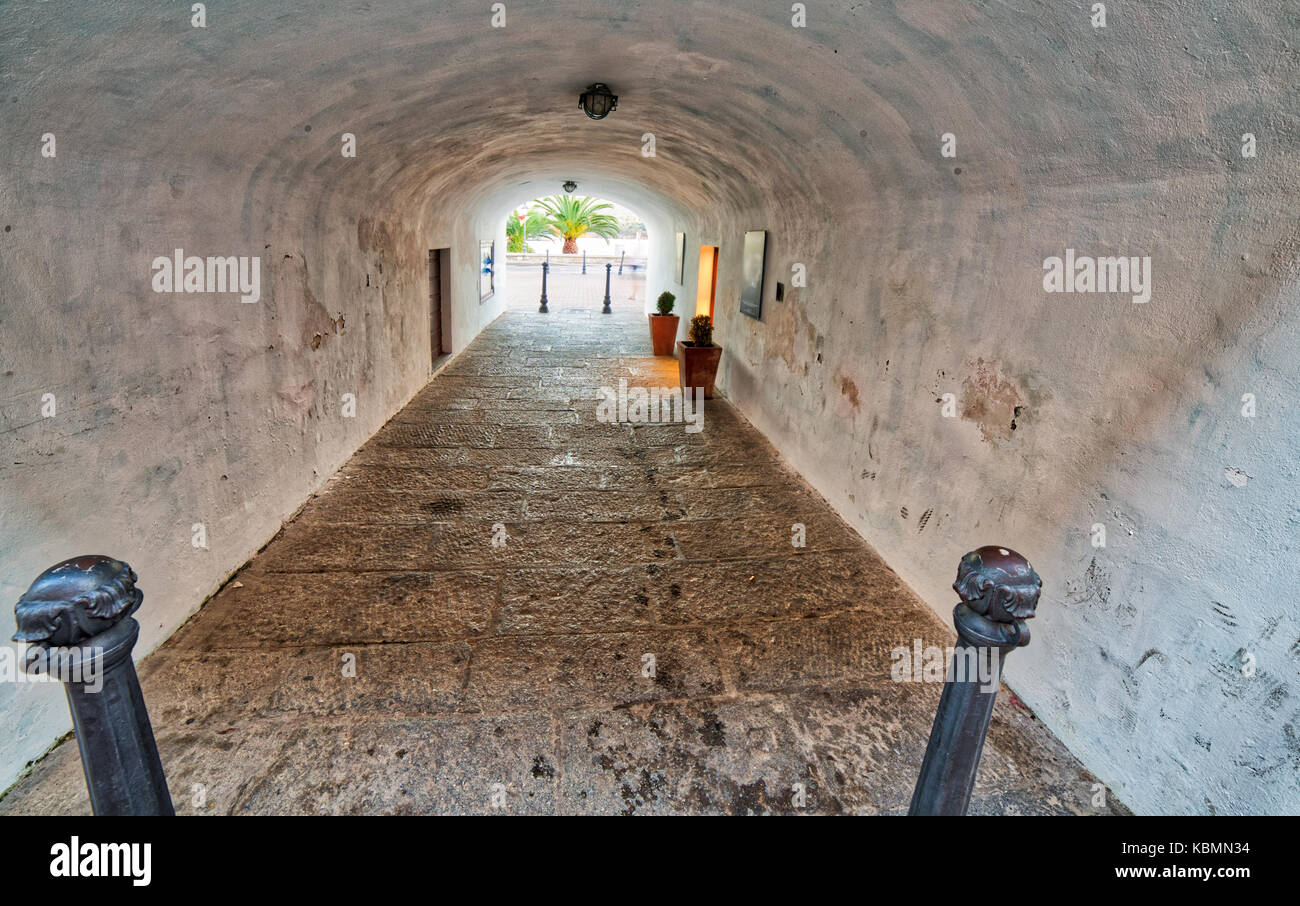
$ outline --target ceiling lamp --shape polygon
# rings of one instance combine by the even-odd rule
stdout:
[[[563,190],[568,194],[572,194],[577,188],[577,183],[572,180],[567,180],[562,185]]]
[[[580,96],[580,107],[589,118],[596,120],[603,119],[617,108],[617,96],[603,83],[594,83],[585,90]]]

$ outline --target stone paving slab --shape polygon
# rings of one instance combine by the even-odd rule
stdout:
[[[526,518],[531,520],[574,519],[586,522],[664,521],[683,518],[687,513],[686,504],[680,495],[647,487],[643,490],[635,491],[616,490],[600,491],[542,491],[533,493],[526,499]]]
[[[784,508],[784,515],[766,515],[741,521],[725,518],[684,520],[671,523],[672,537],[682,558],[690,560],[708,560],[836,550],[852,551],[860,547],[860,538],[836,517],[808,506],[792,506]],[[802,527],[802,547],[794,544],[796,523]]]
[[[547,714],[433,720],[344,723],[295,727],[284,735],[285,742],[272,765],[242,793],[232,810],[245,814],[545,814],[556,812],[551,719]]]
[[[613,491],[650,490],[654,476],[644,468],[619,466],[614,467],[560,466],[537,467],[529,466],[510,467],[493,467],[489,470],[487,487],[492,490],[526,493],[530,491],[553,492]]]
[[[612,707],[638,702],[716,695],[724,691],[723,669],[717,645],[709,635],[701,630],[688,629],[539,637],[510,637],[484,640],[474,646],[473,661],[465,691],[463,708],[473,711],[499,712],[543,708],[575,708],[597,704]]]
[[[839,552],[795,554],[787,551],[772,557],[745,558],[723,562],[672,562],[658,565],[648,587],[659,624],[687,624],[736,625],[776,619],[805,619],[860,609],[881,614],[880,628],[901,621],[913,630],[924,630],[924,636],[945,643],[952,633],[926,614],[910,613],[911,591],[875,557]],[[903,616],[892,622],[889,610],[882,610],[880,602],[894,600]],[[873,588],[871,597],[863,596],[863,588]]]
[[[320,572],[288,576],[245,569],[171,638],[169,647],[184,650],[212,650],[283,645],[323,645],[395,643],[470,639],[489,630],[501,580],[498,575],[472,571],[410,572]]]
[[[774,468],[722,463],[714,465],[691,465],[675,461],[664,461],[661,455],[654,464],[647,463],[646,467],[655,486],[687,490],[763,487],[781,484],[789,480],[786,474]]]
[[[822,794],[822,787],[786,708],[779,703],[686,701],[568,715],[560,728],[563,773],[560,783],[562,801],[578,814],[766,814],[823,813],[837,811]],[[796,787],[803,784],[804,801],[796,806]]]
[[[257,648],[193,651],[162,650],[153,656],[141,678],[151,716],[162,726],[218,722],[238,717],[414,716],[447,713],[461,709],[470,662],[470,646],[464,642],[422,642],[405,644]]]
[[[535,313],[535,301],[497,320],[364,446],[276,537],[141,667],[140,676],[178,814],[903,814],[907,809],[942,683],[896,683],[890,671],[898,648],[951,644],[952,632],[721,397],[705,404],[703,432],[687,433],[683,424],[607,424],[596,417],[601,387],[675,385],[676,361],[650,357],[646,319],[639,305],[620,302],[611,316],[598,315],[600,294],[575,277],[557,284],[549,317]],[[1101,814],[1125,811],[1116,801],[1093,807],[1095,779],[1003,688],[976,783],[972,813]],[[76,744],[63,743],[0,800],[0,814],[85,814],[88,806]]]
[[[354,472],[366,469],[411,469],[432,471],[473,464],[475,471],[496,466],[538,466],[579,465],[584,463],[552,450],[544,449],[484,449],[417,447],[405,448],[367,444],[353,457],[343,471]],[[605,462],[592,457],[590,463]],[[431,480],[444,481],[432,475]]]
[[[564,567],[515,569],[503,572],[501,582],[501,601],[493,628],[495,634],[503,636],[569,634],[647,629],[655,625],[652,576],[646,567]]]
[[[340,525],[292,524],[252,566],[261,571],[288,572],[457,569],[503,565],[525,566],[545,558],[560,563],[653,562],[675,556],[672,537],[662,523],[637,524],[541,522],[502,523],[506,541],[501,547],[493,547],[494,523],[484,520],[478,523],[453,517],[429,526],[344,524]]]
[[[360,495],[331,495],[315,502],[297,517],[304,526],[349,524],[356,525],[426,525],[444,522],[451,517],[498,522],[514,522],[529,518],[525,511],[525,498],[522,494],[500,491],[468,492],[457,489],[435,490],[404,490],[400,485]]]
[[[759,692],[836,688],[897,687],[891,676],[892,652],[899,647],[907,648],[919,629],[906,615],[874,609],[870,612],[841,613],[822,618],[764,622],[745,626],[730,627],[720,632],[718,640],[739,690]]]
[[[361,465],[353,462],[338,472],[326,486],[325,492],[313,498],[306,509],[333,502],[332,498],[339,497],[349,501],[362,500],[365,492],[388,491],[412,492],[431,491],[473,491],[490,489],[490,470],[482,463],[461,465],[439,464],[437,468],[403,463],[380,463]],[[362,492],[356,494],[331,492],[344,490]],[[454,448],[462,452],[464,448]]]

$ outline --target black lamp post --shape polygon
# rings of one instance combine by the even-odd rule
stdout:
[[[603,119],[617,108],[618,97],[603,83],[594,83],[585,90],[580,96],[580,107],[588,117],[594,120]]]
[[[539,313],[548,313],[547,278],[549,271],[549,251],[545,262],[544,260],[542,271],[542,282]]]

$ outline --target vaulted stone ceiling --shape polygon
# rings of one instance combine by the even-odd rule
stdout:
[[[295,177],[319,176],[346,192],[356,182],[399,203],[461,196],[539,169],[580,170],[643,186],[699,211],[725,202],[743,208],[776,194],[816,206],[821,197],[870,186],[891,201],[938,194],[959,182],[964,192],[1030,192],[1038,185],[1173,179],[1185,172],[1223,172],[1226,144],[1207,130],[1206,112],[1232,108],[1245,121],[1277,117],[1278,70],[1294,64],[1284,30],[1296,22],[1283,3],[1237,4],[1231,16],[1200,13],[1189,4],[1115,6],[1106,30],[1090,28],[1088,15],[1047,3],[811,3],[805,28],[792,28],[789,4],[523,2],[506,4],[506,26],[496,29],[484,3],[210,3],[206,28],[192,28],[184,4],[7,5],[0,27],[7,53],[0,65],[10,90],[6,133],[57,130],[81,165],[149,186],[161,152],[190,163],[243,173],[250,198],[291,185]],[[595,79],[610,82],[621,98],[618,114],[596,124],[575,116],[575,93]],[[957,135],[963,173],[935,172],[938,137],[946,131]],[[359,136],[360,167],[339,158],[336,136],[348,130]],[[659,152],[652,160],[640,154],[642,133],[655,133]]]

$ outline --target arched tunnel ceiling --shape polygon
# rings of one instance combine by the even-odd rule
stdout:
[[[489,4],[392,1],[381,3],[300,2],[209,4],[206,28],[191,28],[186,8],[171,4],[9,5],[0,24],[0,78],[14,86],[6,117],[14,128],[58,132],[71,152],[116,165],[158,156],[162,147],[205,166],[249,171],[251,193],[282,191],[287,179],[319,176],[334,189],[383,194],[396,205],[433,200],[447,210],[462,209],[502,182],[558,171],[589,180],[607,176],[693,211],[752,208],[761,198],[818,207],[828,197],[886,192],[929,194],[938,188],[933,162],[941,133],[955,132],[963,154],[963,190],[1028,191],[1038,182],[1168,180],[1180,170],[1221,168],[1220,153],[1208,142],[1191,141],[1131,154],[1170,120],[1197,120],[1220,103],[1210,93],[1236,94],[1249,103],[1252,57],[1215,56],[1221,46],[1265,46],[1278,43],[1271,4],[1230,17],[1176,17],[1134,7],[1099,40],[1085,17],[1046,3],[809,4],[807,28],[792,28],[788,4],[508,2],[505,28],[492,27]],[[587,121],[576,107],[577,92],[600,79],[620,95],[620,109],[603,122]],[[354,163],[339,158],[338,135],[356,133],[359,153]],[[657,156],[642,157],[642,134],[655,134]]]

